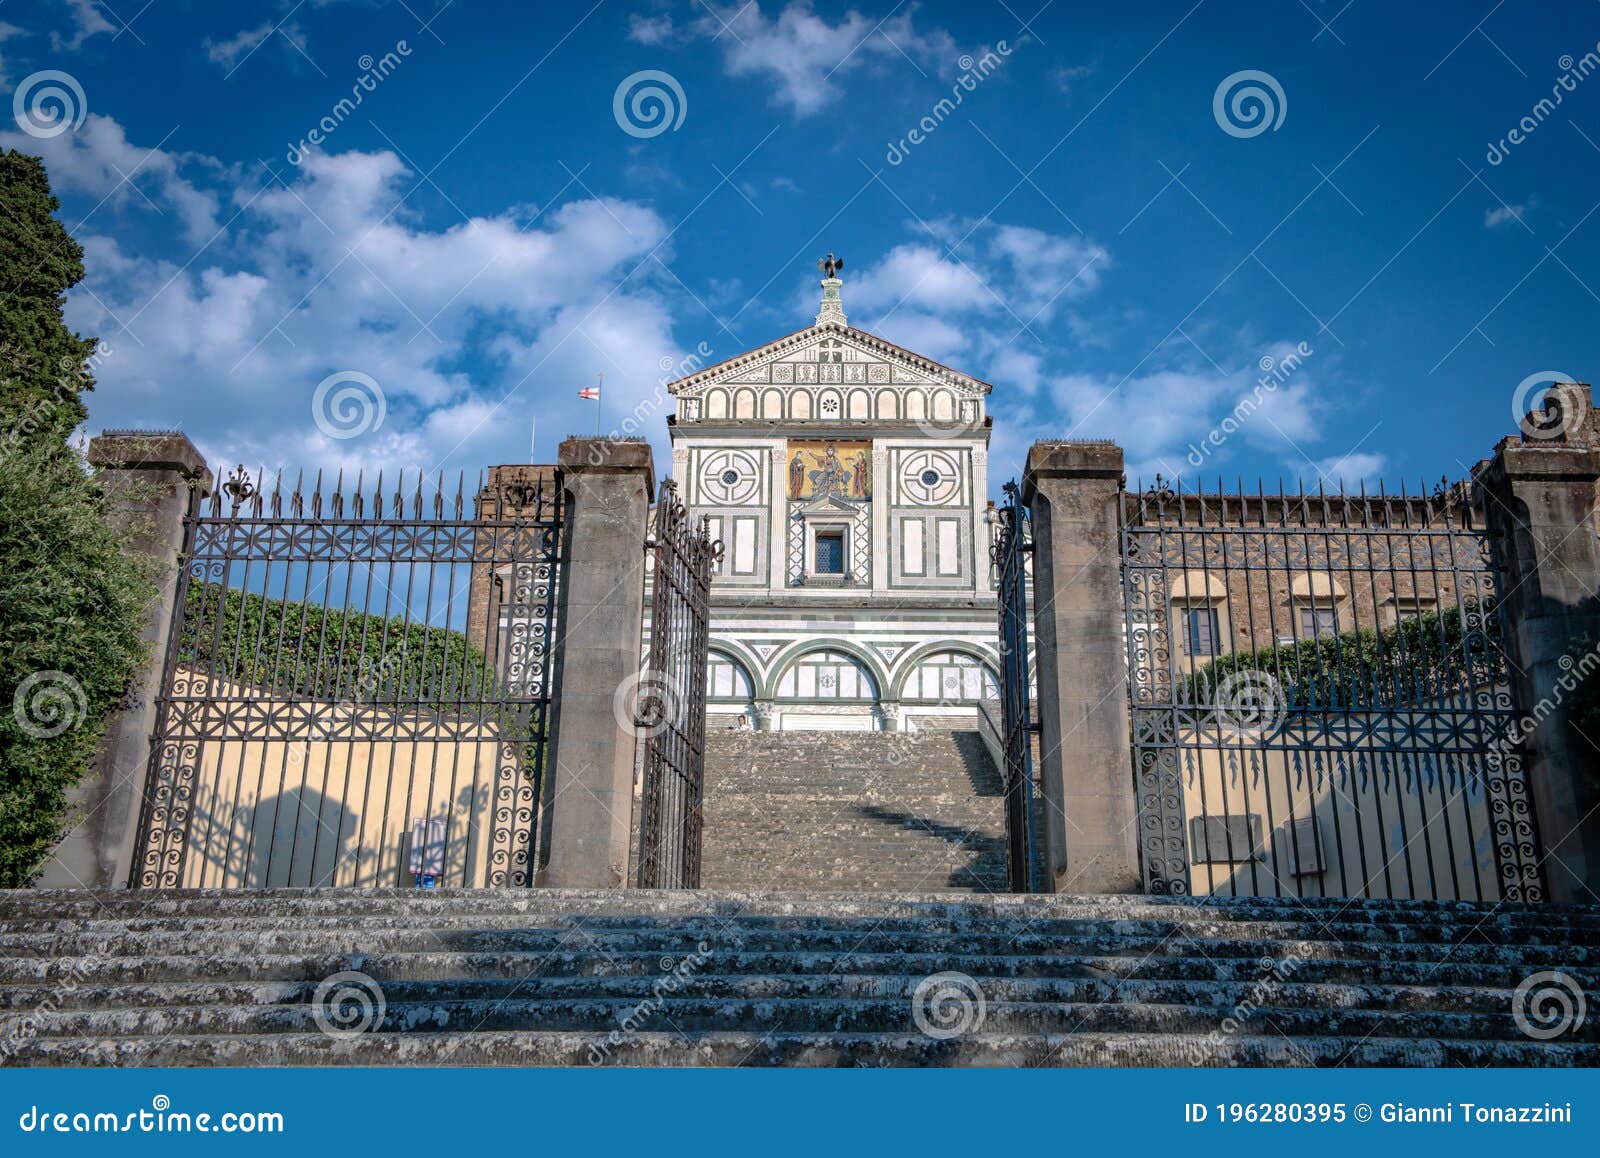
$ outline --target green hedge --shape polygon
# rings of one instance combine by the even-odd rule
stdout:
[[[483,651],[471,644],[463,632],[406,621],[405,616],[387,616],[323,606],[319,602],[273,598],[190,578],[177,655],[183,665],[290,697],[330,701],[394,703],[447,712],[485,700],[491,704],[507,695]]]
[[[1379,631],[1367,628],[1304,640],[1295,643],[1219,656],[1182,680],[1179,703],[1210,704],[1219,685],[1235,674],[1254,671],[1269,675],[1279,682],[1290,710],[1333,707],[1379,709],[1427,705],[1467,690],[1491,686],[1504,676],[1494,601],[1486,598],[1402,619],[1396,626]],[[1469,634],[1466,619],[1481,612],[1480,626]],[[1487,637],[1481,624],[1490,626]]]
[[[154,567],[130,543],[138,528],[109,509],[106,498],[69,449],[45,446],[0,453],[0,887],[15,888],[30,884],[74,819],[67,794],[85,775],[96,755],[107,714],[121,703],[146,654],[140,627],[156,592]]]

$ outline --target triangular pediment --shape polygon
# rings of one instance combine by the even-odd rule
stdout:
[[[853,516],[857,509],[855,505],[834,495],[830,494],[816,498],[799,509],[803,517]]]
[[[811,326],[669,383],[669,392],[680,397],[696,397],[714,385],[786,386],[857,385],[871,388],[944,386],[954,388],[959,396],[976,397],[989,393],[990,384],[854,327],[832,323]]]

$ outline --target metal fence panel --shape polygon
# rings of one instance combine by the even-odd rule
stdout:
[[[474,490],[417,477],[354,483],[252,478],[240,468],[210,497],[194,496],[186,520],[183,568],[163,675],[131,884],[148,887],[531,885],[550,703],[549,675],[562,525],[561,487],[556,472],[523,467]]]
[[[1126,640],[1141,857],[1146,888],[1157,893],[1527,900],[1543,898],[1531,798],[1516,734],[1523,719],[1509,678],[1494,544],[1460,487],[1442,487],[1430,497],[1305,494],[1184,494],[1162,486],[1123,495],[1122,536]]]

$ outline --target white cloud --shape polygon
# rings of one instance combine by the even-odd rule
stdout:
[[[1101,272],[1111,264],[1110,252],[1092,239],[1015,225],[978,223],[963,228],[960,222],[919,223],[919,230],[936,241],[901,244],[857,276],[846,272],[846,308],[861,307],[868,316],[877,311],[921,310],[938,316],[974,312],[1002,315],[1011,322],[1007,335],[1019,329],[1018,322],[1050,317],[1061,303],[1086,297],[1100,286]]]
[[[1323,459],[1316,463],[1316,469],[1325,481],[1333,483],[1341,482],[1356,483],[1378,479],[1386,465],[1385,455],[1374,453],[1353,453],[1345,455]]]
[[[196,245],[210,239],[216,228],[218,202],[215,194],[203,191],[180,173],[181,166],[196,159],[130,144],[120,123],[103,115],[89,114],[79,130],[41,139],[16,132],[0,132],[0,146],[38,155],[45,161],[54,188],[82,192],[97,200],[108,199],[122,205],[133,205],[160,212],[160,198],[177,214],[186,240]],[[155,195],[147,201],[146,188]]]
[[[991,382],[1005,383],[1008,388],[1020,389],[1024,394],[1033,395],[1038,391],[1044,376],[1043,359],[1037,354],[1019,349],[1013,344],[1007,344],[987,359],[987,369],[984,376]]]
[[[1256,369],[1256,352],[1239,350],[1235,362],[1243,368],[1230,371],[1208,366],[1179,366],[1157,369],[1126,378],[1073,373],[1050,380],[1050,395],[1066,419],[1066,437],[1112,438],[1125,448],[1130,478],[1149,480],[1158,472],[1167,477],[1212,477],[1243,458],[1271,458],[1295,473],[1311,470],[1327,425],[1330,405],[1316,385],[1309,359],[1280,381]],[[1266,348],[1279,363],[1293,347],[1285,341]],[[1349,468],[1381,469],[1382,461],[1365,463],[1366,456],[1352,456]]]
[[[0,44],[21,34],[23,30],[17,26],[0,21]],[[0,91],[8,88],[10,84],[3,55],[0,55]]]
[[[847,282],[847,308],[872,313],[876,311],[895,313],[907,308],[942,314],[992,308],[997,304],[997,296],[975,269],[931,245],[905,244],[893,248],[881,261]]]
[[[647,206],[605,197],[567,203],[531,221],[515,215],[479,216],[445,229],[429,228],[400,206],[415,178],[392,153],[312,154],[289,182],[233,189],[230,199],[240,213],[226,236],[189,266],[129,251],[108,236],[84,236],[89,281],[69,297],[68,320],[82,333],[103,336],[108,346],[91,400],[92,425],[181,424],[213,456],[255,464],[447,469],[529,459],[533,422],[538,419],[538,455],[548,461],[563,435],[592,429],[593,408],[575,393],[605,372],[607,429],[656,394],[661,360],[683,356],[672,337],[669,296],[650,277],[652,252],[669,261],[667,224]],[[374,377],[384,393],[387,415],[381,428],[344,440],[330,437],[313,422],[311,399],[319,381],[341,369]],[[661,433],[660,415],[639,433]]]
[[[1020,226],[979,221],[935,220],[914,225],[924,239],[897,245],[875,263],[858,272],[846,267],[842,294],[848,315],[861,327],[997,383],[1013,384],[1030,393],[1038,389],[1045,375],[1044,357],[1053,352],[1040,337],[1044,322],[1055,322],[1068,303],[1078,303],[1100,287],[1102,270],[1111,266],[1110,252],[1092,239]],[[1092,328],[1070,313],[1051,332],[1058,342],[1064,335],[1080,346]],[[804,291],[804,306],[812,306],[816,292],[812,281]]]
[[[1092,75],[1097,71],[1096,66],[1085,64],[1086,65],[1069,66],[1057,68],[1051,74],[1051,78],[1063,94],[1070,94],[1076,86],[1079,79]]]
[[[77,51],[89,38],[102,33],[115,33],[116,27],[102,15],[97,0],[65,0],[66,5],[71,11],[75,30],[70,38],[64,37],[58,32],[51,32],[52,47],[57,51]]]
[[[969,350],[969,334],[964,328],[951,322],[914,311],[904,311],[893,315],[872,327],[872,332],[914,352],[961,369],[960,363]]]
[[[914,6],[903,9],[880,21],[851,9],[836,25],[814,12],[807,0],[792,0],[773,18],[766,17],[756,0],[741,4],[736,0],[722,7],[707,4],[705,14],[693,24],[693,31],[722,45],[725,71],[734,77],[759,77],[773,82],[773,102],[790,110],[797,118],[812,116],[841,98],[843,78],[875,61],[909,59],[921,66],[948,73],[959,54],[951,35],[943,29],[917,29],[913,19]]]
[[[1505,204],[1485,211],[1484,224],[1486,228],[1493,228],[1510,223],[1523,221],[1527,213],[1537,206],[1537,197],[1531,196],[1522,204]]]
[[[641,44],[654,45],[665,43],[673,39],[674,23],[670,14],[663,14],[656,16],[648,16],[638,13],[632,13],[629,18],[629,39]]]
[[[1004,224],[996,229],[991,244],[994,253],[1008,262],[1014,270],[1018,304],[1014,308],[1026,318],[1049,318],[1059,302],[1085,296],[1099,287],[1102,270],[1110,264],[1110,254],[1104,247],[1085,237],[1070,235],[1054,235],[1042,230]]]
[[[231,38],[220,41],[213,41],[209,37],[205,39],[204,46],[209,60],[231,70],[245,57],[254,52],[275,30],[276,24],[269,20],[256,27],[242,30]]]

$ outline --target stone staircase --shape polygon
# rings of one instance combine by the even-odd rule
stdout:
[[[709,888],[795,890],[1006,891],[1004,796],[1000,777],[977,732],[869,733],[720,731],[707,734],[702,885]]]
[[[1600,1065],[1600,907],[1247,899],[1204,901],[1122,896],[1078,897],[521,890],[415,892],[290,890],[246,893],[0,892],[0,1061],[13,1065],[457,1064],[462,1065],[1579,1065]],[[1567,980],[1541,979],[1529,1013],[1549,1015],[1560,984],[1587,990],[1588,1019],[1547,1042],[1526,1035],[1513,1014],[1519,984],[1551,969]]]

